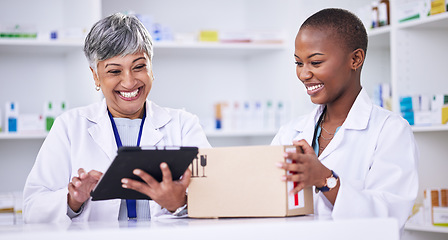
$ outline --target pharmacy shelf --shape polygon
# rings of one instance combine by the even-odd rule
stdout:
[[[375,47],[384,48],[390,48],[390,37],[391,27],[389,26],[382,26],[368,31],[369,43],[367,44],[369,44],[368,48],[377,48]]]
[[[77,51],[82,50],[83,45],[83,41],[79,40],[50,40],[28,39],[0,39],[0,53],[15,53],[13,54],[22,53],[36,53],[40,54],[42,53],[46,54],[57,53],[64,53],[70,51]]]
[[[419,29],[423,29],[442,28],[447,29],[448,23],[448,12],[444,12],[446,13],[442,13],[425,17],[420,19],[411,20],[397,24],[398,29],[413,29],[411,28]]]
[[[405,230],[416,231],[429,232],[444,233],[448,233],[448,227],[443,227],[428,225],[420,225],[407,223],[405,226]]]
[[[446,124],[444,125],[440,125],[422,126],[412,126],[413,133],[414,132],[431,132],[444,131],[448,131],[448,125]]]
[[[180,54],[187,55],[193,54],[196,56],[216,56],[217,54],[220,56],[226,55],[233,56],[245,56],[273,51],[283,50],[287,49],[287,45],[283,42],[277,43],[231,43],[209,42],[187,42],[183,43],[173,42],[154,42],[154,52],[155,56],[161,55],[166,56],[176,56]]]
[[[0,133],[0,140],[7,140],[20,139],[24,140],[29,139],[45,139],[48,133],[46,132],[39,132],[21,133],[6,133],[2,132],[4,133]]]
[[[184,43],[174,42],[154,42],[154,51],[156,55],[177,55],[181,54],[210,55],[223,54],[235,56],[236,55],[240,55],[244,56],[269,51],[276,51],[285,49],[288,47],[283,42],[275,43],[231,43],[209,42],[188,42]],[[72,51],[77,51],[82,50],[84,43],[82,39],[74,40],[50,40],[28,39],[0,39],[0,53],[53,53],[62,53]]]
[[[209,137],[215,137],[213,138],[220,137],[274,137],[277,132],[277,130],[230,130],[217,131],[219,130],[215,130],[213,131],[206,131],[206,136]]]
[[[382,35],[386,35],[390,34],[391,28],[391,26],[382,26],[380,27],[368,30],[368,33],[369,37],[373,37]]]
[[[265,130],[251,131],[253,130],[247,131],[219,131],[207,131],[206,134],[207,137],[212,137],[216,138],[223,137],[274,137],[277,132],[276,130]],[[31,133],[0,133],[0,140],[19,139],[45,139],[48,134],[47,132],[33,132]]]
[[[274,50],[283,49],[287,47],[283,42],[265,43],[250,42],[234,43],[210,42],[183,42],[166,41],[164,42],[155,42],[154,45],[155,48],[166,49],[183,49],[187,48],[194,49],[206,49],[210,50],[217,49],[229,50],[230,49],[253,50]]]

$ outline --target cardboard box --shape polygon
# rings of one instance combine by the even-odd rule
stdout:
[[[285,161],[284,156],[285,151],[296,150],[291,146],[246,146],[244,147],[227,147],[204,149],[199,149],[198,159],[194,160],[192,164],[192,177],[188,192],[188,211],[189,217],[198,218],[243,217],[279,217],[312,214],[314,210],[313,203],[313,194],[311,186],[291,197],[288,193],[294,186],[294,182],[285,182],[280,179],[286,172],[275,166],[277,162]]]

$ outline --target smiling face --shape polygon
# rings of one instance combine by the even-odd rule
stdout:
[[[123,57],[117,56],[98,62],[97,69],[97,74],[92,70],[96,85],[101,87],[102,91],[107,103],[108,108],[113,117],[136,119],[135,118],[142,118],[144,104],[152,86],[153,77],[151,63],[148,56],[143,53],[137,53],[135,54],[130,54]]]
[[[354,58],[354,54],[341,44],[339,39],[333,34],[331,29],[318,29],[311,27],[305,27],[299,31],[295,41],[295,54],[297,76],[304,84],[310,97],[312,102],[316,104],[329,104],[344,101],[344,99],[354,99],[357,95],[361,87],[359,77],[360,75],[356,73],[353,62]]]

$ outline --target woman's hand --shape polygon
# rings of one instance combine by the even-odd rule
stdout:
[[[77,212],[85,201],[86,201],[90,198],[90,194],[93,189],[96,185],[101,177],[103,173],[95,170],[91,170],[90,172],[86,173],[84,169],[80,168],[78,171],[78,177],[73,177],[71,182],[68,185],[68,204],[73,211]]]
[[[310,186],[323,187],[325,184],[325,179],[331,175],[331,171],[322,164],[318,159],[313,148],[304,140],[294,141],[293,144],[296,148],[303,149],[303,153],[299,152],[285,152],[285,159],[289,159],[292,160],[292,163],[280,162],[278,164],[279,167],[288,171],[293,174],[283,176],[283,181],[288,181],[297,182],[297,186],[289,194],[295,194],[305,188]]]
[[[162,182],[160,183],[147,173],[139,169],[135,169],[133,173],[141,178],[145,182],[142,182],[126,178],[122,178],[123,188],[132,189],[142,193],[148,196],[157,203],[171,212],[173,212],[180,207],[186,204],[186,190],[190,182],[191,176],[191,170],[188,168],[179,181],[173,181],[171,171],[166,163],[161,163],[160,166],[163,176]]]

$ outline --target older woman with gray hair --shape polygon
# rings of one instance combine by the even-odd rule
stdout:
[[[206,147],[210,146],[196,116],[181,110],[160,107],[147,99],[154,79],[152,68],[152,40],[150,34],[136,17],[117,13],[102,19],[93,26],[85,41],[84,52],[88,60],[97,91],[101,90],[104,96],[102,101],[91,105],[70,110],[58,117],[43,144],[25,184],[23,213],[25,223],[123,220],[131,218],[146,220],[160,215],[177,216],[182,215],[186,206],[186,191],[192,174],[188,169],[180,180],[173,181],[168,167],[164,162],[160,166],[163,176],[163,181],[159,182],[145,172],[137,169],[133,173],[141,178],[143,182],[122,178],[122,187],[136,190],[148,196],[153,200],[123,200],[117,199],[102,201],[90,201],[90,193],[117,154],[117,149],[121,146],[189,146]]]

